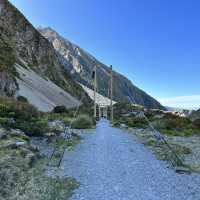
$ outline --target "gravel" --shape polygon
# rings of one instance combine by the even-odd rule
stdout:
[[[80,182],[80,187],[76,190],[70,200],[200,200],[200,175],[196,174],[186,175],[181,175],[174,172],[165,162],[157,160],[153,153],[139,142],[135,136],[129,134],[122,130],[111,127],[107,121],[103,120],[97,125],[96,131],[92,134],[85,134],[81,143],[77,145],[74,151],[66,151],[64,157],[62,164],[62,168],[66,176],[72,176]]]

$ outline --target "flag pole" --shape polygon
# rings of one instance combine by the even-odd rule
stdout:
[[[96,119],[97,114],[96,105],[96,97],[97,83],[97,77],[96,73],[97,69],[96,71],[96,64],[94,67],[94,118]]]
[[[111,114],[111,121],[113,124],[113,73],[112,64],[110,67],[110,100]]]

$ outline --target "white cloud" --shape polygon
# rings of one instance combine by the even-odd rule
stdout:
[[[177,108],[181,108],[194,109],[200,108],[200,95],[193,95],[189,96],[182,96],[166,98],[158,98],[158,101],[165,106],[173,107]]]

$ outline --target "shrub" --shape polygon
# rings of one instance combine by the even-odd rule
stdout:
[[[72,120],[72,118],[68,117],[64,117],[63,120],[66,125],[70,125],[70,124]]]
[[[12,122],[13,121],[9,118],[0,117],[0,125],[5,128],[7,128],[11,127]]]
[[[161,128],[164,128],[169,130],[173,129],[180,130],[187,128],[189,129],[194,128],[192,123],[190,119],[182,117],[176,116],[171,114],[167,114],[165,117],[159,120],[158,119],[159,123],[157,123],[158,125],[158,129],[160,124]]]
[[[92,128],[93,124],[94,126],[93,122],[92,118],[91,118],[87,115],[79,115],[81,116],[77,116],[79,117],[75,120],[74,121],[72,124],[72,128],[77,129],[83,129]]]
[[[66,107],[64,106],[56,106],[55,108],[54,106],[53,112],[56,113],[68,113],[68,111]]]
[[[147,126],[147,121],[143,118],[138,118],[130,117],[129,119],[128,117],[126,124],[131,127],[144,128]]]
[[[199,128],[200,130],[200,119],[196,119],[193,123],[195,127]]]
[[[22,96],[18,96],[17,99],[18,101],[28,103],[28,101],[26,97]]]
[[[19,119],[28,120],[33,118],[34,117],[38,117],[40,116],[40,112],[33,106],[25,102],[18,101],[12,98],[1,97],[0,100],[0,117],[8,117],[12,116],[15,119]]]
[[[14,99],[12,98],[7,98],[1,97],[0,100],[0,125],[7,129],[11,128],[15,128],[23,130],[27,135],[31,135],[38,136],[46,132],[48,128],[48,125],[47,120],[43,120],[40,118],[41,114],[35,107],[31,105],[26,102],[22,102]]]
[[[28,122],[26,121],[17,120],[15,124],[14,124],[12,128],[15,128],[20,129],[26,133],[27,135],[32,136],[41,136],[46,132],[48,131],[48,122],[46,120],[36,119],[38,120],[33,120]]]

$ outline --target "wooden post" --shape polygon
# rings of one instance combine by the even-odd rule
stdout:
[[[113,124],[113,77],[112,64],[110,67],[110,100],[111,114],[111,121]]]
[[[97,83],[97,77],[96,73],[97,69],[96,71],[96,66],[95,64],[94,71],[94,116],[95,120],[97,116],[96,103],[96,97]]]
[[[101,108],[99,104],[99,121],[101,118]]]

